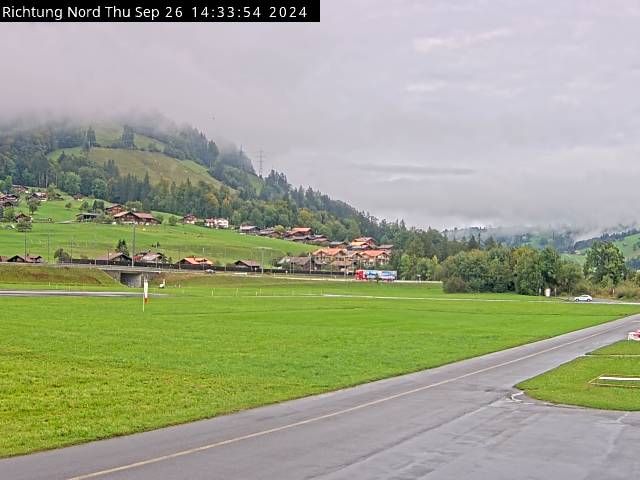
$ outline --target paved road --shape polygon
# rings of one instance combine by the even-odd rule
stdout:
[[[596,348],[625,337],[627,332],[639,327],[640,315],[536,343],[421,372],[331,393],[208,420],[54,451],[0,461],[0,479],[154,479],[190,480],[313,479],[331,480],[414,479],[483,479],[603,480],[640,478],[640,414],[550,406],[519,397],[511,386]]]
[[[61,290],[0,290],[0,296],[19,297],[50,297],[54,296],[73,297],[141,297],[141,292],[107,291],[83,291]],[[156,294],[150,293],[149,296],[163,296],[166,294]]]

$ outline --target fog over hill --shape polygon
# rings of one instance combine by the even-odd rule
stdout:
[[[403,218],[411,225],[442,227],[490,225],[570,226],[576,230],[597,232],[618,225],[636,225],[640,219],[634,207],[636,186],[640,173],[640,98],[636,93],[640,72],[636,46],[640,41],[640,8],[634,0],[619,0],[614,7],[604,2],[482,1],[416,0],[349,0],[323,2],[321,24],[90,24],[5,24],[0,31],[0,60],[5,65],[0,96],[3,118],[27,113],[92,116],[135,111],[159,111],[178,122],[188,122],[222,145],[232,140],[255,159],[259,150],[264,151],[265,169],[282,170],[293,184],[309,185],[383,218]]]

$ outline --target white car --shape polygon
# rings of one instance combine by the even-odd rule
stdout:
[[[590,295],[586,294],[584,294],[574,298],[574,301],[577,302],[592,302],[593,300],[593,299]]]

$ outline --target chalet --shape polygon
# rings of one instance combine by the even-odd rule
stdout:
[[[38,255],[29,255],[25,256],[21,255],[15,255],[10,257],[8,256],[0,256],[0,262],[19,263],[45,263],[43,257]]]
[[[204,223],[205,227],[211,228],[228,229],[229,227],[229,220],[224,218],[207,218],[209,219],[205,219]]]
[[[285,237],[296,237],[311,236],[313,233],[312,228],[308,227],[297,227],[290,230],[285,233]]]
[[[251,225],[241,225],[238,230],[240,234],[254,234],[252,235],[258,234],[259,230],[260,230],[257,226]]]
[[[329,239],[324,235],[312,235],[309,241],[307,242],[309,243],[320,246],[328,246],[329,244]]]
[[[364,248],[371,249],[376,247],[376,240],[371,237],[358,237],[353,240],[350,244],[352,247],[359,248]]]
[[[192,214],[184,215],[181,221],[184,224],[188,224],[195,225],[198,220],[197,216],[196,216]]]
[[[47,200],[48,196],[46,192],[40,192],[36,191],[31,193],[27,196],[27,201],[34,200],[43,201],[43,202]]]
[[[367,244],[366,242],[356,241],[352,241],[351,243],[350,241],[348,248],[351,250],[365,250],[371,248]]]
[[[140,252],[134,256],[134,261],[139,263],[148,264],[162,264],[167,263],[167,258],[163,253],[159,252],[152,252],[149,251],[145,252]]]
[[[287,240],[300,243],[310,243],[313,237],[314,236],[308,235],[297,235],[295,236],[287,237]]]
[[[132,261],[131,257],[121,252],[106,252],[108,253],[104,256],[96,258],[96,263],[111,265],[131,265]]]
[[[393,244],[382,244],[377,247],[378,248],[376,249],[389,251],[393,250],[394,246]]]
[[[302,256],[296,257],[290,256],[286,256],[278,261],[278,265],[282,267],[286,270],[290,270],[292,271],[299,270],[305,271],[318,270],[318,265],[315,261],[313,257],[309,256]]]
[[[113,219],[117,222],[122,223],[144,225],[157,225],[161,222],[148,213],[140,212],[124,211],[113,215]]]
[[[26,187],[22,185],[13,185],[11,190],[17,194],[22,194],[27,192],[28,191],[27,187]]]
[[[90,222],[95,220],[99,215],[98,213],[90,212],[83,212],[76,215],[76,221],[81,222]]]
[[[24,213],[21,212],[16,215],[15,216],[15,221],[24,221],[29,222],[32,220],[31,216],[28,215]]]
[[[5,207],[14,207],[18,205],[19,203],[19,197],[13,194],[0,194],[0,206]]]
[[[245,269],[250,271],[255,272],[259,271],[261,269],[261,265],[259,263],[252,260],[239,260],[235,262],[234,261],[234,266],[239,267],[237,268]]]
[[[119,204],[115,204],[111,206],[104,209],[105,213],[106,214],[111,216],[115,216],[115,215],[123,212],[126,211],[125,207]]]
[[[85,197],[81,194],[75,194],[74,196],[73,194],[73,199],[77,201],[81,200]]]
[[[347,250],[340,248],[322,248],[312,253],[312,256],[315,262],[319,265],[326,265],[332,263],[336,261],[343,261],[347,259]]]
[[[9,208],[18,206],[19,201],[4,197],[0,199],[0,207],[5,208]]]
[[[276,233],[275,229],[273,228],[265,228],[267,229],[263,229],[259,230],[258,235],[260,236],[273,237]]]
[[[346,242],[342,241],[332,241],[330,242],[329,242],[328,246],[332,248],[341,248],[346,249],[348,245]]]
[[[378,266],[383,265],[388,263],[390,259],[390,253],[386,250],[365,250],[360,252],[363,261],[366,265],[371,266]]]
[[[212,266],[214,265],[212,261],[204,257],[197,257],[193,256],[191,257],[186,257],[177,262],[177,265],[184,266],[200,266],[204,267],[207,266]]]

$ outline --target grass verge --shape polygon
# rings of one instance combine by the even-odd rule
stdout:
[[[530,397],[558,404],[566,404],[601,409],[631,411],[640,411],[640,382],[627,382],[598,380],[599,376],[628,377],[640,377],[640,342],[622,341],[591,353],[518,385]]]

